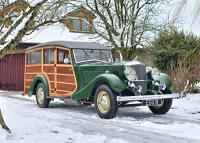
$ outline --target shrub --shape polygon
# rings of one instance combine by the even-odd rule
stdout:
[[[182,91],[183,90],[185,81],[189,80],[191,84],[196,81],[200,79],[198,74],[196,73],[200,71],[199,60],[199,54],[200,40],[198,37],[191,33],[184,33],[183,31],[179,31],[175,28],[171,28],[163,31],[159,33],[159,35],[154,40],[151,45],[148,49],[148,51],[153,61],[153,65],[162,70],[160,71],[166,72],[171,75],[174,85],[174,90],[178,92]]]

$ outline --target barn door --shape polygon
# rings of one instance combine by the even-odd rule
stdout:
[[[76,85],[75,76],[73,69],[73,64],[72,66],[70,52],[68,49],[64,48],[57,48],[57,55],[56,72],[56,76],[57,74],[55,81],[56,79],[56,96],[60,97],[67,96],[72,96],[76,89]],[[64,59],[65,60],[68,59],[68,63],[64,63]]]

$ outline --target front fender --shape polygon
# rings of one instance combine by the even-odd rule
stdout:
[[[46,94],[44,95],[49,95],[49,87],[47,79],[46,80],[45,76],[41,75],[37,75],[32,82],[32,83],[29,89],[29,94],[28,92],[29,96],[30,96],[34,94],[35,94],[36,89],[38,84],[41,83],[45,84],[44,85]]]
[[[164,84],[166,85],[167,89],[172,90],[172,81],[168,75],[164,73],[161,73],[160,76],[160,83],[161,85]]]
[[[86,99],[86,98],[90,97],[91,94],[93,90],[98,84],[99,83],[106,83],[112,90],[116,92],[120,92],[124,90],[127,87],[125,83],[119,79],[119,77],[113,74],[101,74],[96,77],[89,83],[83,88],[79,90],[79,91],[74,94],[72,98],[76,100]]]
[[[119,79],[119,77],[113,74],[102,74],[98,76],[95,78],[95,83],[97,83],[99,81],[104,81],[109,85],[112,90],[116,92],[120,92],[122,91],[127,87],[125,83]]]

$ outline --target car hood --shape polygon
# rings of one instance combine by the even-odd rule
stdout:
[[[86,83],[90,81],[96,77],[97,76],[101,74],[107,73],[111,73],[117,75],[120,79],[124,79],[125,78],[124,71],[124,64],[118,63],[104,63],[106,64],[98,63],[91,63],[93,64],[89,64],[79,65],[79,70],[78,70],[81,75],[81,78],[82,76],[85,83]]]

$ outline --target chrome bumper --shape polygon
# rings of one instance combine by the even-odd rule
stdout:
[[[125,102],[138,101],[142,101],[155,100],[170,99],[177,99],[181,98],[186,97],[187,93],[189,89],[189,81],[187,81],[183,91],[177,94],[166,94],[152,95],[148,95],[132,96],[117,96],[117,102]]]
[[[154,95],[149,95],[133,96],[117,96],[117,101],[120,102],[124,102],[129,101],[127,102],[136,101],[140,101],[151,100],[155,100],[170,99],[176,99],[186,97],[186,93],[180,93],[178,94],[170,94]]]

